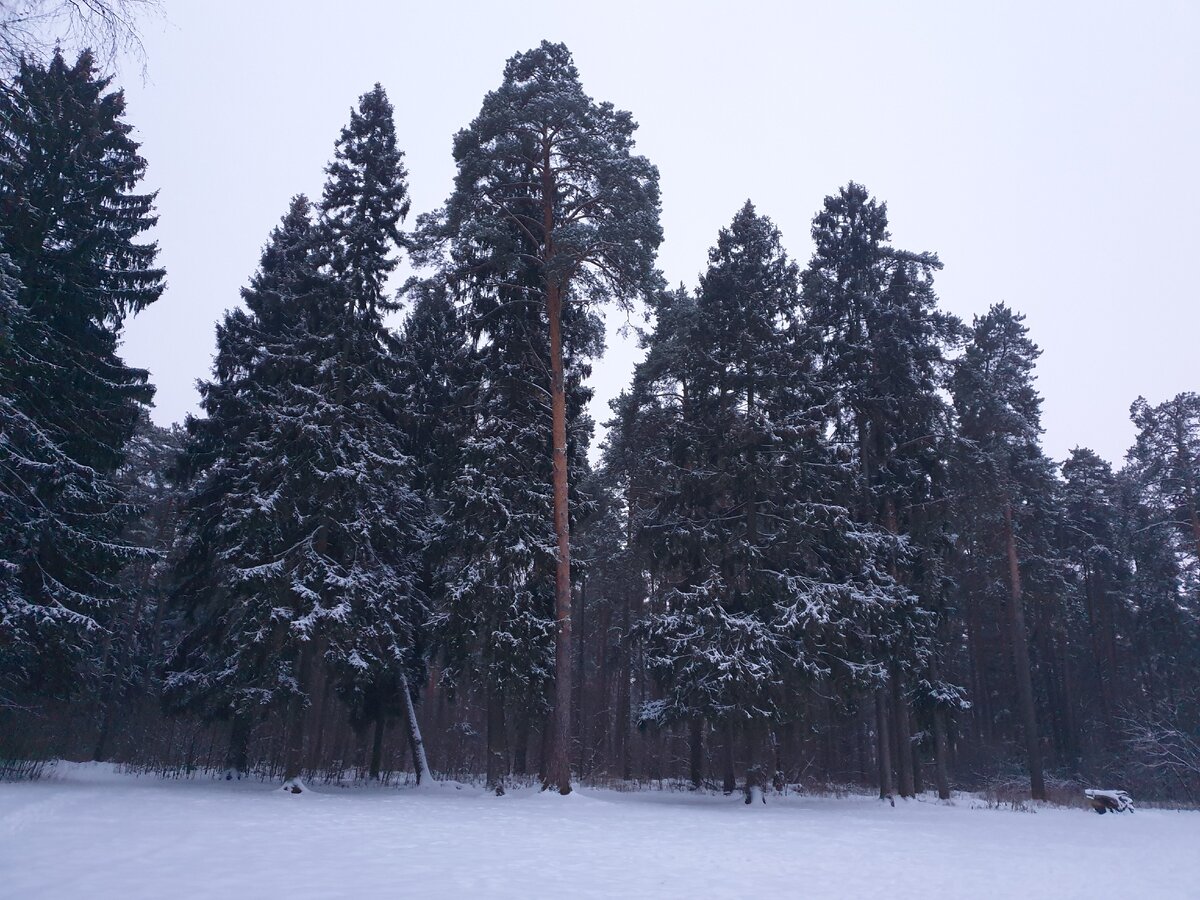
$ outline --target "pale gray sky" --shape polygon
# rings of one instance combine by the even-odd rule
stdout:
[[[1039,370],[1048,451],[1058,459],[1078,443],[1118,462],[1133,438],[1127,407],[1139,393],[1156,402],[1185,390],[1199,390],[1196,220],[1200,197],[1200,4],[1186,0],[1133,3],[792,3],[612,2],[581,4],[346,2],[166,2],[167,24],[147,23],[148,79],[125,71],[129,113],[149,162],[149,184],[160,189],[158,235],[170,285],[166,295],[129,325],[124,352],[131,363],[150,368],[158,391],[155,419],[165,425],[196,409],[195,380],[209,373],[216,322],[254,270],[264,240],[295,192],[319,193],[334,140],[359,95],[379,80],[396,106],[399,140],[407,155],[415,214],[440,205],[454,176],[450,137],[476,115],[484,93],[498,85],[505,58],[546,38],[569,44],[589,94],[632,111],[640,126],[639,149],[661,168],[665,235],[659,263],[670,281],[693,285],[717,233],[747,197],[780,226],[788,249],[803,265],[810,253],[809,225],[824,196],[853,178],[887,202],[896,245],[938,252],[946,266],[937,284],[943,307],[968,319],[999,299],[1024,312],[1043,354]],[[595,369],[597,419],[628,379],[636,349],[616,338]]]

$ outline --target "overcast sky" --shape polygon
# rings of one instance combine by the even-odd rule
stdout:
[[[441,205],[452,181],[451,137],[477,114],[484,93],[498,85],[505,59],[545,38],[569,44],[589,94],[630,110],[640,124],[637,147],[661,169],[665,237],[659,264],[670,281],[694,285],[716,234],[748,197],[781,228],[789,252],[803,264],[811,254],[810,223],[824,196],[853,179],[887,202],[896,246],[937,252],[946,265],[937,285],[943,307],[967,319],[1001,299],[1026,314],[1033,338],[1045,350],[1038,368],[1048,452],[1058,459],[1078,444],[1119,462],[1133,437],[1127,407],[1141,393],[1154,403],[1200,386],[1197,220],[1200,198],[1200,3],[784,3],[548,3],[165,2],[167,22],[146,24],[147,78],[125,67],[128,112],[149,163],[149,185],[160,190],[158,236],[170,286],[162,299],[130,323],[123,350],[130,363],[149,368],[158,390],[154,419],[165,425],[196,409],[195,381],[209,374],[216,322],[253,271],[265,239],[295,192],[318,196],[335,138],[359,95],[379,80],[391,96],[410,175],[414,215]],[[596,418],[607,418],[607,401],[626,385],[637,350],[612,335],[608,355],[595,366]]]

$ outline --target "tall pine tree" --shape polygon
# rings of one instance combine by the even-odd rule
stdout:
[[[570,53],[564,45],[544,42],[538,47],[508,60],[501,87],[487,95],[477,118],[455,137],[456,181],[442,220],[459,278],[479,284],[511,284],[526,295],[511,298],[519,304],[534,296],[541,301],[549,368],[541,377],[550,400],[553,525],[556,540],[555,595],[555,695],[553,736],[544,785],[570,792],[569,756],[571,680],[571,577],[570,573],[567,380],[563,332],[566,305],[614,299],[624,305],[657,289],[659,277],[652,263],[661,237],[657,169],[632,152],[635,125],[629,113],[593,101],[584,92]]]

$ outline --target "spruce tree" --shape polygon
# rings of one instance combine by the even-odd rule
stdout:
[[[154,393],[146,372],[126,365],[116,353],[124,321],[160,297],[164,274],[154,266],[157,246],[137,239],[154,224],[153,195],[135,192],[147,166],[130,134],[122,92],[109,90],[110,80],[97,75],[91,54],[84,52],[72,66],[57,52],[46,66],[25,60],[0,97],[0,252],[6,257],[3,364],[0,368],[0,601],[0,676],[9,690],[61,691],[76,685],[81,665],[94,651],[108,607],[125,602],[116,580],[121,567],[145,554],[119,539],[128,513],[113,475],[123,459],[124,447]]]
[[[906,537],[908,552],[892,559],[892,575],[915,589],[925,588],[924,605],[932,611],[941,607],[939,582],[917,577],[917,571],[936,567],[947,508],[944,495],[950,440],[950,414],[939,390],[945,387],[948,368],[946,352],[957,342],[962,324],[939,310],[932,277],[942,265],[934,254],[907,252],[891,247],[886,204],[874,200],[863,186],[852,182],[826,199],[811,228],[816,251],[803,276],[803,295],[808,324],[819,334],[822,373],[834,401],[834,437],[853,449],[857,465],[855,512],[863,522]],[[882,685],[876,699],[882,715],[890,704],[899,758],[895,762],[902,797],[914,794],[914,761],[911,757],[909,684],[917,677],[936,694],[955,693],[933,673],[912,671],[897,658],[888,674],[888,698]],[[886,729],[882,716],[877,726],[881,742]]]
[[[640,497],[639,536],[659,565],[646,634],[648,661],[667,689],[664,698],[648,705],[643,715],[658,723],[702,719],[724,732],[729,751],[743,736],[747,762],[745,792],[748,803],[765,781],[761,757],[768,725],[793,710],[792,691],[828,679],[852,679],[878,670],[878,640],[899,641],[900,609],[912,606],[912,596],[898,587],[884,566],[896,548],[885,532],[855,523],[839,500],[846,495],[845,469],[826,440],[825,395],[818,375],[810,331],[799,318],[797,269],[783,251],[778,230],[748,203],[719,235],[692,309],[679,294],[660,305],[659,345],[651,348],[635,382],[653,430],[663,435],[645,456],[654,468]],[[919,631],[909,642],[919,654],[924,643]]]
[[[428,773],[413,707],[414,682],[422,673],[418,636],[426,610],[419,584],[422,511],[411,486],[413,466],[405,445],[394,340],[382,323],[381,285],[395,241],[386,219],[378,224],[383,238],[366,240],[363,221],[346,230],[336,223],[346,210],[382,208],[381,196],[404,197],[403,170],[394,156],[386,179],[361,176],[371,162],[358,154],[359,142],[342,136],[330,167],[321,221],[313,222],[307,199],[298,196],[264,252],[259,271],[242,295],[247,309],[230,312],[219,330],[214,380],[201,386],[206,419],[190,419],[186,466],[193,483],[187,523],[188,550],[181,568],[182,593],[198,611],[195,627],[180,645],[167,687],[169,697],[236,720],[252,719],[262,710],[287,707],[286,781],[296,790],[305,758],[319,759],[323,725],[327,688],[333,688],[354,710],[377,704],[382,692],[397,695],[408,725],[418,779]],[[363,96],[359,116],[384,135],[358,134],[365,146],[394,146],[394,129],[381,90]],[[356,200],[347,183],[369,195]]]
[[[394,251],[406,243],[400,228],[410,208],[403,152],[398,149],[394,121],[394,110],[382,86],[377,82],[373,89],[360,97],[358,107],[352,110],[349,124],[344,127],[335,145],[335,156],[328,167],[321,207],[324,225],[329,230],[331,269],[351,295],[352,302],[368,313],[396,308],[386,295],[386,280],[400,262]]]

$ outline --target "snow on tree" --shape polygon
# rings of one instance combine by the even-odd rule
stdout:
[[[1139,430],[1136,442],[1129,454],[1130,461],[1153,501],[1161,510],[1164,521],[1171,524],[1182,539],[1183,552],[1192,559],[1194,581],[1200,585],[1200,393],[1183,393],[1155,407],[1141,397],[1131,406],[1131,417]]]
[[[947,350],[958,341],[962,323],[938,309],[932,276],[942,265],[934,254],[907,252],[891,247],[886,204],[874,200],[863,186],[852,182],[825,200],[811,227],[816,251],[802,277],[806,319],[819,337],[821,371],[833,394],[835,438],[851,448],[857,463],[855,514],[864,522],[905,538],[905,552],[894,554],[891,573],[903,583],[924,594],[923,605],[932,611],[942,607],[940,580],[918,578],[915,572],[938,567],[946,545],[941,536],[948,511],[945,495],[950,441],[950,411],[939,390],[946,386]],[[937,673],[912,670],[902,647],[876,697],[881,758],[886,756],[887,715],[896,731],[898,785],[901,796],[913,796],[915,770],[910,741],[910,685],[915,679],[926,700],[956,693]],[[945,703],[931,702],[935,728],[944,730]],[[887,760],[881,768],[881,794],[890,792]],[[936,654],[928,661],[937,668]]]
[[[571,689],[569,500],[566,369],[564,365],[563,326],[566,306],[612,300],[626,306],[658,288],[653,256],[661,238],[657,169],[632,152],[635,125],[630,114],[586,96],[570,53],[563,44],[546,43],[508,60],[502,85],[485,97],[479,116],[455,137],[454,154],[458,172],[441,220],[459,278],[480,285],[514,284],[524,293],[511,300],[520,304],[536,297],[544,305],[545,333],[535,337],[548,345],[549,368],[542,378],[550,400],[553,520],[556,543],[555,592],[555,695],[553,736],[544,785],[566,793],[571,789],[568,753]]]
[[[230,312],[219,329],[214,379],[201,387],[206,418],[188,421],[187,469],[193,483],[186,529],[189,550],[181,569],[182,594],[196,610],[196,627],[180,643],[165,690],[176,704],[197,705],[210,715],[252,719],[265,709],[287,707],[288,731],[284,778],[294,784],[301,774],[307,741],[315,757],[321,740],[322,706],[329,682],[353,709],[387,685],[400,694],[420,777],[426,773],[411,702],[412,678],[423,670],[416,646],[426,607],[418,585],[422,510],[411,485],[413,464],[406,452],[393,338],[381,322],[383,278],[390,269],[394,232],[386,218],[378,224],[384,237],[372,242],[364,233],[367,223],[347,210],[372,210],[403,202],[403,170],[395,154],[383,174],[362,175],[378,162],[359,154],[359,145],[394,147],[394,124],[380,88],[363,96],[358,114],[337,145],[319,221],[313,222],[307,199],[298,196],[264,252],[259,270],[242,296],[247,309]],[[364,120],[384,135],[362,134]]]
[[[847,468],[827,441],[824,388],[819,381],[809,332],[799,317],[797,269],[784,253],[776,227],[747,203],[720,234],[693,305],[680,293],[663,298],[660,323],[635,382],[653,431],[661,436],[645,456],[653,469],[637,495],[639,536],[659,568],[645,632],[649,665],[666,687],[665,697],[646,706],[643,718],[662,724],[699,717],[726,731],[728,745],[744,734],[747,803],[764,783],[763,753],[768,725],[791,711],[790,695],[799,687],[832,678],[865,681],[880,675],[880,641],[899,641],[903,610],[912,611],[914,599],[885,570],[896,541],[884,532],[855,522],[839,500],[846,495]],[[925,642],[919,631],[906,636],[917,653]]]
[[[990,593],[993,585],[1005,584],[1007,629],[1011,650],[1017,702],[1034,799],[1045,799],[1042,753],[1033,688],[1033,668],[1025,610],[1030,579],[1041,579],[1043,593],[1061,593],[1061,564],[1053,545],[1053,523],[1059,514],[1055,472],[1040,448],[1041,398],[1035,387],[1033,371],[1040,349],[1029,339],[1023,316],[998,303],[973,323],[970,343],[956,365],[952,384],[955,409],[963,441],[957,482],[968,500],[962,504],[959,526],[970,559],[982,569],[976,579]]]
[[[124,96],[96,73],[91,54],[85,52],[71,65],[58,53],[44,66],[26,60],[0,95],[0,250],[5,338],[0,376],[0,656],[0,690],[14,692],[33,687],[48,695],[78,686],[80,671],[106,633],[102,624],[107,608],[126,601],[116,579],[121,567],[145,555],[119,538],[129,514],[113,475],[124,459],[124,448],[154,394],[145,371],[128,367],[116,353],[124,321],[160,297],[165,273],[153,265],[158,248],[137,238],[154,224],[153,195],[135,192],[146,167],[126,121]]]

